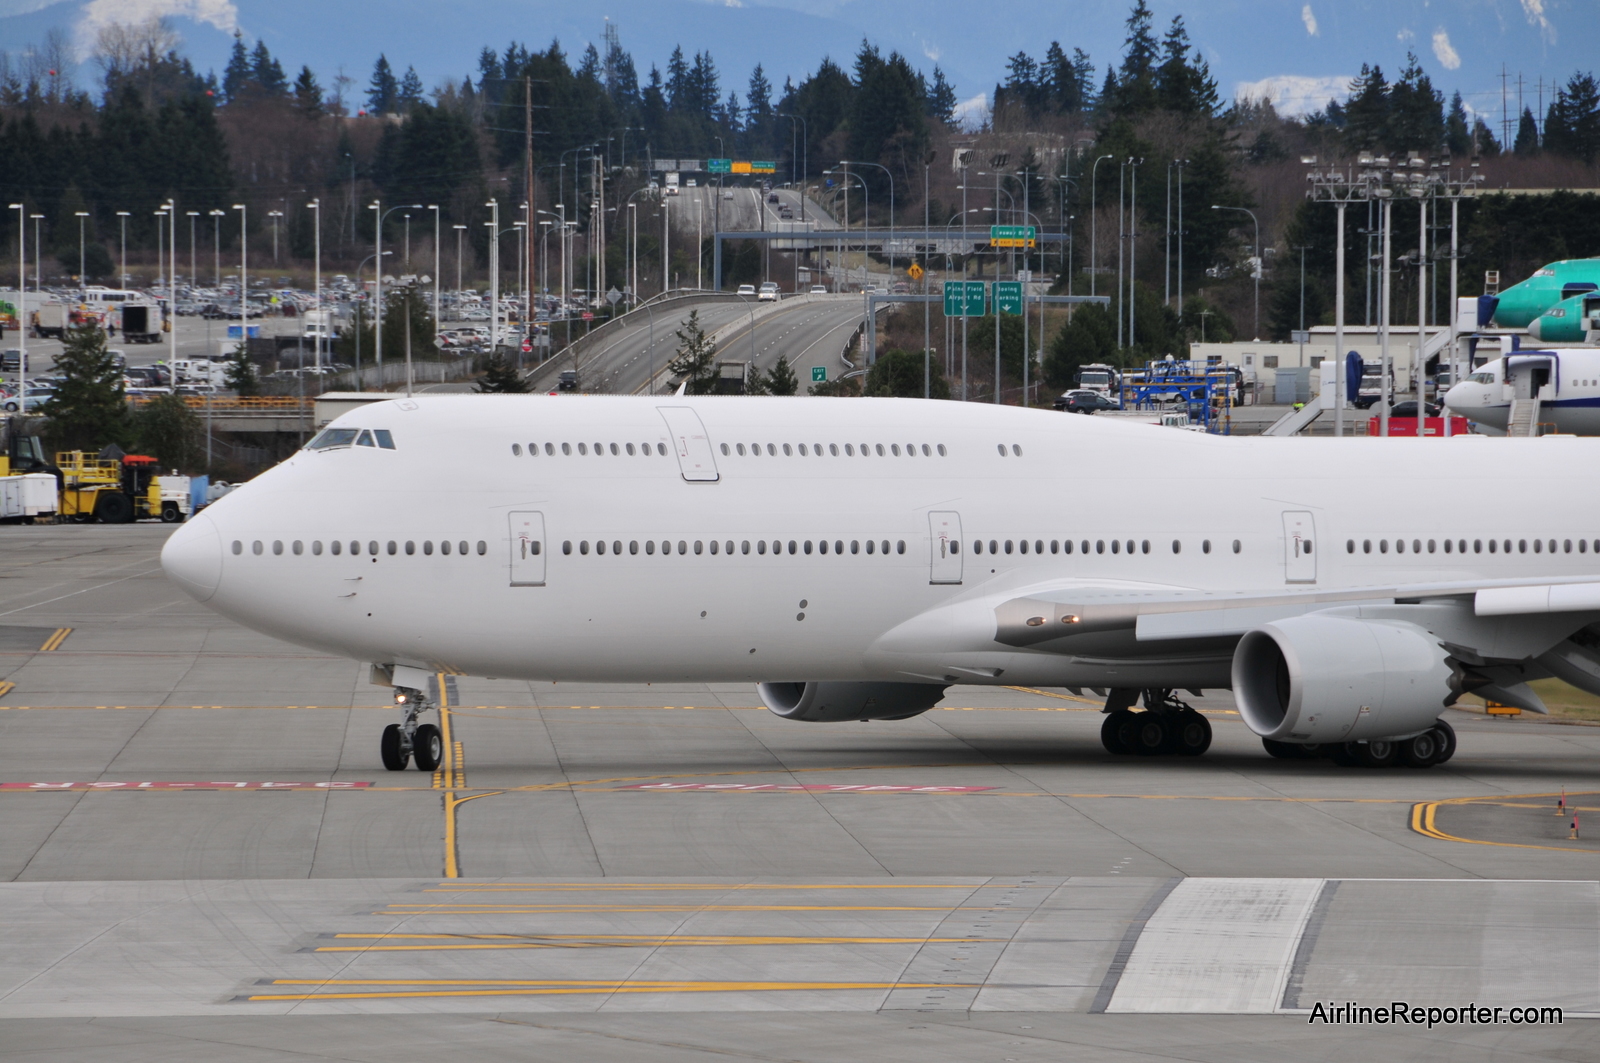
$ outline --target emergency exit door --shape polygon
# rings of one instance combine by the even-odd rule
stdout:
[[[955,512],[929,512],[931,553],[930,584],[960,584],[962,580],[962,538],[959,514]]]
[[[1316,583],[1315,531],[1313,514],[1306,511],[1284,511],[1283,516],[1286,583]]]
[[[510,586],[544,586],[546,581],[546,563],[544,521],[542,513],[522,511],[509,513],[510,535]]]
[[[672,446],[677,457],[683,478],[688,481],[717,481],[719,477],[708,435],[695,411],[687,407],[659,407],[659,411],[668,426]]]

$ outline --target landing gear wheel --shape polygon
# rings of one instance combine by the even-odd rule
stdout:
[[[1140,755],[1159,755],[1168,752],[1171,732],[1166,721],[1161,714],[1146,711],[1135,716],[1132,722],[1133,741],[1130,743],[1132,751]]]
[[[399,724],[390,724],[383,730],[380,742],[380,753],[383,765],[388,771],[401,771],[405,769],[410,757],[404,746],[404,734]]]
[[[1103,721],[1100,735],[1103,747],[1112,755],[1124,755],[1132,751],[1125,744],[1122,737],[1123,726],[1130,723],[1133,715],[1125,710],[1119,710],[1106,715]]]
[[[1207,719],[1198,712],[1187,712],[1181,714],[1171,721],[1175,752],[1188,756],[1198,756],[1206,752],[1212,740],[1212,728]]]
[[[1359,764],[1366,767],[1379,768],[1392,766],[1398,758],[1400,750],[1399,743],[1385,740],[1372,740],[1364,743],[1349,743],[1346,748]]]
[[[418,771],[431,772],[437,769],[442,760],[443,748],[442,736],[438,727],[432,724],[422,724],[415,730],[413,737],[413,757]]]
[[[1336,764],[1342,767],[1355,767],[1362,763],[1353,751],[1359,743],[1332,744],[1327,756]]]
[[[1406,766],[1413,768],[1428,768],[1437,763],[1440,746],[1438,733],[1431,729],[1400,743],[1400,758]]]
[[[1438,764],[1446,762],[1452,758],[1456,750],[1457,742],[1453,727],[1445,720],[1439,719],[1431,730],[1438,737],[1439,750],[1433,763]]]

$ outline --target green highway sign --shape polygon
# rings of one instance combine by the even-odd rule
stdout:
[[[729,159],[713,159],[707,160],[707,172],[712,173],[721,173],[725,174],[733,172],[733,160]]]
[[[1019,315],[1023,313],[1023,286],[1021,281],[1003,282],[996,281],[994,285],[994,299],[996,314]]]
[[[965,281],[965,301],[964,316],[973,317],[979,317],[984,316],[988,284],[982,281]]]
[[[990,247],[1034,248],[1038,231],[1035,226],[995,225],[990,229]]]
[[[957,317],[962,316],[964,297],[964,284],[960,282],[946,282],[943,287],[944,317]]]
[[[776,173],[776,164],[772,161],[767,161],[755,160],[750,163],[751,171],[757,173]]]
[[[813,383],[824,383],[827,379],[827,370],[825,366],[815,366],[811,368],[811,378]]]

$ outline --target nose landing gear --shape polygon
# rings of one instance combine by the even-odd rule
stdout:
[[[443,740],[439,727],[430,723],[417,724],[418,716],[432,708],[424,692],[416,689],[395,687],[396,701],[403,711],[403,723],[389,725],[383,729],[380,741],[380,754],[384,767],[392,772],[406,769],[408,761],[414,761],[418,771],[431,772],[437,769],[443,758]]]

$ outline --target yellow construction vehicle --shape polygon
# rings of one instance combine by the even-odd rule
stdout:
[[[64,518],[79,522],[124,523],[141,519],[157,518],[166,523],[182,522],[189,511],[189,477],[157,475],[156,459],[144,455],[94,456],[82,451],[65,451],[56,453],[56,464],[62,475],[60,515]]]

